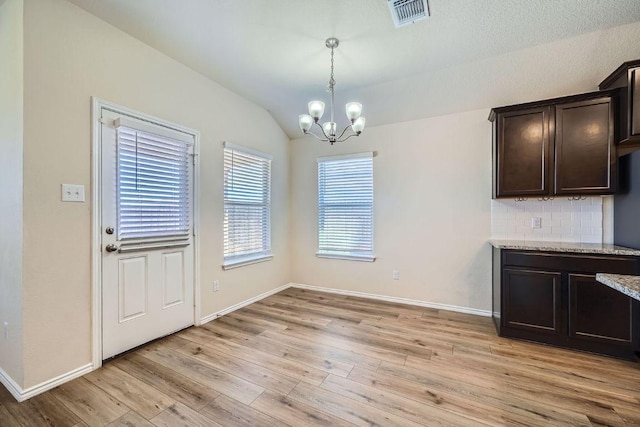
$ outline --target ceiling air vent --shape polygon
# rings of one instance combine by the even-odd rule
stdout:
[[[388,3],[394,22],[396,28],[411,24],[430,16],[428,0],[388,0]]]

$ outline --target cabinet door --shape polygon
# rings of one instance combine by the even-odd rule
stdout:
[[[498,114],[494,135],[496,158],[495,170],[496,174],[496,197],[548,195],[549,191],[549,169],[550,141],[548,124],[551,110],[548,106],[532,109]]]
[[[503,272],[503,326],[557,335],[562,334],[561,277],[561,273],[540,271],[511,269],[505,268]]]
[[[568,278],[569,284],[569,337],[581,340],[619,345],[628,345],[635,342],[637,331],[634,331],[634,324],[637,324],[635,304],[633,299],[595,280],[595,276],[582,274],[569,274]]]
[[[555,184],[554,193],[559,195],[566,194],[603,194],[615,192],[617,158],[614,143],[614,106],[610,97],[605,97],[597,99],[559,105],[555,106]]]
[[[640,67],[629,70],[629,87],[628,89],[629,103],[630,137],[640,137]]]

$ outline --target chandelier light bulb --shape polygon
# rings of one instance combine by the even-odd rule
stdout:
[[[315,100],[308,103],[309,114],[313,119],[318,120],[321,118],[324,112],[325,104],[321,101]]]
[[[350,102],[346,104],[346,114],[348,118],[352,123],[357,119],[360,117],[362,110],[362,104],[361,104],[357,102]]]
[[[365,126],[366,119],[363,117],[359,117],[359,118],[355,120],[355,121],[351,127],[354,132],[359,135],[363,130]]]
[[[304,132],[302,133],[307,133],[313,124],[314,120],[310,115],[306,114],[302,114],[300,115],[299,116],[299,123],[300,129]]]
[[[331,138],[336,136],[337,128],[337,124],[334,122],[325,122],[322,126],[325,134],[327,137],[331,137]]]

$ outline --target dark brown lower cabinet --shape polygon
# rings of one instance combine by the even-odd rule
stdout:
[[[575,254],[504,250],[494,248],[494,300],[493,315],[499,336],[517,338],[623,358],[633,360],[640,347],[640,303],[633,299],[595,280],[595,273],[600,272],[623,274],[638,274],[640,265],[639,258],[627,256]]]
[[[562,333],[561,324],[562,309],[561,304],[561,274],[554,272],[523,270],[505,268],[503,272],[504,288],[504,299],[510,303],[505,308],[504,319],[507,326],[519,329],[535,331],[540,333],[557,335]]]

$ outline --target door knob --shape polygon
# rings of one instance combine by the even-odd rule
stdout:
[[[118,251],[119,248],[114,244],[108,244],[105,248],[106,251],[109,252],[113,252]]]

